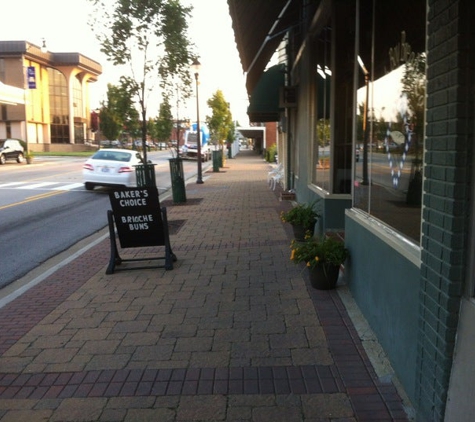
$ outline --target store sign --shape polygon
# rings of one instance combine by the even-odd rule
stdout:
[[[153,246],[165,245],[165,238],[157,188],[123,188],[123,189],[111,191],[109,195],[116,228],[118,233],[119,240],[122,248]]]

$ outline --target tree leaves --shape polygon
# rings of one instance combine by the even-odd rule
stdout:
[[[166,96],[172,92],[175,78],[179,78],[187,89],[185,94],[189,95],[191,82],[189,67],[193,58],[191,51],[192,45],[188,38],[188,22],[191,16],[192,7],[183,7],[178,0],[114,0],[112,4],[106,4],[100,0],[89,0],[98,9],[95,17],[90,25],[97,34],[97,38],[101,45],[101,50],[114,65],[129,65],[130,72],[121,78],[121,84],[128,89],[136,98],[142,117],[142,139],[145,144],[147,132],[146,117],[148,93],[158,87],[162,89],[162,95]]]

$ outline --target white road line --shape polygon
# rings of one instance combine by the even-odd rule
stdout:
[[[40,182],[42,183],[38,183],[24,186],[22,186],[17,189],[35,189],[44,187],[49,186],[57,185],[59,183],[57,182]]]
[[[0,309],[10,302],[17,298],[30,289],[48,277],[59,269],[63,267],[68,264],[91,248],[99,243],[108,237],[110,233],[106,233],[101,236],[94,241],[84,247],[68,257],[61,262],[49,269],[26,284],[11,293],[0,300]]]
[[[50,190],[70,190],[75,189],[79,187],[83,187],[85,185],[82,183],[75,183],[71,184],[58,187],[56,187]]]
[[[93,241],[74,253],[55,265],[17,289],[13,291],[9,294],[1,298],[0,299],[0,309],[12,301],[19,297],[24,293],[47,278],[48,277],[53,274],[59,269],[67,265],[75,259],[80,256],[87,251],[109,237],[109,232],[107,229],[107,232],[101,235]],[[164,195],[162,201],[171,197],[171,192]]]
[[[6,183],[0,184],[0,188],[16,186],[23,185],[27,182],[9,182],[11,183]]]

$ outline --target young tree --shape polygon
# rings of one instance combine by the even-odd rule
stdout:
[[[107,107],[103,106],[100,111],[99,117],[100,119],[101,130],[104,137],[109,140],[114,140],[118,138],[122,130],[122,124],[118,116],[111,110]]]
[[[166,92],[170,89],[170,81],[177,76],[184,81],[184,85],[189,87],[191,83],[189,71],[189,65],[192,61],[191,46],[187,36],[188,24],[192,8],[182,6],[178,0],[112,0],[112,4],[103,0],[89,0],[98,9],[91,23],[92,30],[97,30],[97,38],[101,45],[101,50],[115,66],[129,65],[129,74],[121,77],[121,85],[129,90],[135,97],[139,106],[142,124],[142,138],[144,158],[146,162],[147,107],[148,94],[155,86],[157,79],[160,88]]]
[[[106,138],[112,140],[117,139],[124,130],[132,134],[134,133],[139,125],[138,113],[134,106],[130,92],[122,86],[116,86],[108,83],[107,98],[107,102],[102,104],[100,114],[101,128]]]
[[[210,136],[212,140],[222,145],[228,137],[228,133],[233,127],[232,115],[229,107],[229,103],[225,100],[224,96],[221,90],[217,90],[216,93],[206,102],[212,111],[212,115],[205,118],[210,132]]]
[[[236,127],[233,121],[231,121],[231,125],[229,127],[226,139],[226,141],[228,144],[229,145],[233,143],[235,141],[236,137]]]
[[[173,128],[173,116],[171,110],[171,106],[167,97],[165,97],[160,105],[159,116],[155,119],[154,124],[154,128],[161,150],[161,144],[169,141]]]

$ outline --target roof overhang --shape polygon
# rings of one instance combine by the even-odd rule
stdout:
[[[258,82],[260,77],[279,45],[288,30],[298,24],[299,20],[300,7],[297,7],[303,0],[228,0],[229,12],[231,17],[235,40],[240,57],[243,70],[246,75],[246,86],[248,94],[252,94]]]
[[[0,104],[15,105],[20,104],[24,104],[24,99],[25,93],[24,89],[4,84],[0,80]]]
[[[249,138],[255,139],[258,138],[263,138],[265,134],[266,130],[266,126],[256,127],[258,126],[254,127],[237,127],[236,130],[240,132],[244,137]]]
[[[90,74],[92,79],[97,80],[97,76],[102,75],[102,66],[97,62],[79,53],[58,53],[47,51],[42,51],[40,47],[27,41],[0,41],[0,56],[5,57],[17,57],[32,60],[42,65],[55,68],[69,66],[73,66]]]

